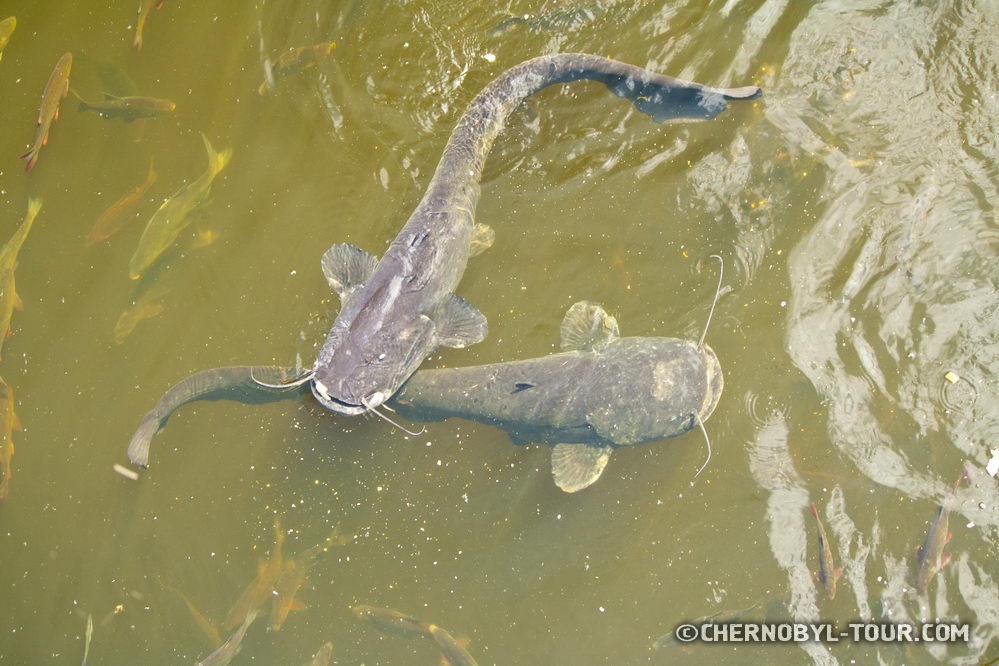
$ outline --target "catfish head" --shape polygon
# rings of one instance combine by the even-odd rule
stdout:
[[[433,278],[416,279],[410,261],[387,256],[381,264],[371,255],[351,245],[339,244],[331,247],[323,256],[322,267],[330,286],[340,297],[342,308],[315,362],[312,393],[324,407],[343,414],[357,415],[378,407],[395,394],[426,358],[440,346],[463,347],[481,341],[487,334],[486,318],[465,300],[449,292],[440,294]]]
[[[424,315],[404,321],[400,321],[371,335],[357,335],[348,330],[337,342],[332,334],[326,344],[332,344],[328,363],[316,365],[312,385],[313,396],[327,409],[349,415],[361,414],[381,405],[394,394],[436,347],[433,321]]]

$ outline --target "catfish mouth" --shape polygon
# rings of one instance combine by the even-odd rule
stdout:
[[[322,382],[313,380],[311,387],[314,397],[326,408],[336,412],[348,415],[359,415],[373,410],[385,402],[386,398],[384,393],[380,391],[373,392],[370,396],[361,399],[360,404],[345,401],[330,395],[327,388]]]

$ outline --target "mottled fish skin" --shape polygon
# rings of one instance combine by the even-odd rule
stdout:
[[[823,524],[820,518],[816,504],[811,502],[811,512],[815,519],[817,527],[817,540],[819,552],[819,566],[817,577],[822,586],[825,597],[830,600],[835,599],[837,582],[843,571],[835,567],[833,556],[829,540]]]
[[[60,59],[54,69],[43,91],[39,112],[36,123],[36,129],[34,143],[28,151],[22,154],[19,158],[27,160],[26,171],[31,171],[36,164],[42,146],[48,143],[49,131],[54,120],[58,119],[60,102],[69,92],[69,78],[72,65],[72,54],[67,52]]]
[[[950,540],[952,536],[949,530],[949,510],[942,504],[938,507],[936,515],[929,528],[923,544],[917,548],[917,558],[916,589],[921,592],[926,591],[930,583],[939,570],[950,560],[950,554],[943,554],[943,549]]]
[[[711,119],[725,109],[727,100],[746,100],[760,95],[758,86],[722,90],[657,74],[632,65],[589,54],[554,54],[531,59],[505,71],[476,96],[456,125],[425,195],[390,247],[362,285],[353,285],[314,364],[313,395],[328,409],[345,414],[361,414],[387,401],[439,345],[461,347],[481,341],[486,335],[486,319],[466,303],[454,306],[454,292],[464,273],[470,255],[480,176],[490,149],[512,111],[526,98],[549,85],[587,79],[603,82],[615,95],[631,100],[638,109],[658,122],[678,118]],[[469,324],[452,336],[451,312],[460,311]]]

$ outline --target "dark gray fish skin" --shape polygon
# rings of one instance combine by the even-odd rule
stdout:
[[[680,435],[709,418],[724,390],[719,361],[709,346],[679,339],[646,337],[617,338],[616,323],[599,308],[580,308],[584,303],[574,305],[563,324],[563,342],[575,350],[533,359],[465,368],[417,371],[390,403],[404,416],[418,421],[439,420],[455,416],[501,427],[516,441],[553,444],[553,471],[557,485],[569,493],[586,487],[598,479],[613,447],[642,444]],[[169,389],[143,420],[131,440],[127,454],[133,463],[146,467],[152,438],[161,429],[173,410],[186,403],[202,399],[227,399],[250,403],[272,402],[305,393],[306,381],[294,369],[269,366],[236,366],[199,372]],[[567,327],[567,323],[588,323],[582,312],[593,316],[593,329]]]
[[[307,391],[307,386],[292,383],[280,388],[275,387],[302,374],[294,369],[275,366],[231,366],[202,371],[188,377],[166,391],[151,411],[146,413],[132,437],[127,452],[130,462],[147,468],[151,440],[165,425],[172,412],[184,404],[201,400],[232,400],[250,404],[261,404],[283,400]]]
[[[630,337],[615,339],[598,351],[571,351],[533,359],[462,368],[420,371],[413,376],[394,397],[393,404],[403,416],[418,420],[459,417],[501,427],[517,441],[549,444],[572,443],[617,447],[642,444],[680,435],[696,426],[695,414],[704,422],[713,411],[722,392],[723,380],[718,359],[708,345],[699,349],[696,342],[670,338]]]
[[[727,100],[753,99],[761,93],[757,86],[721,90],[657,74],[635,66],[589,54],[553,54],[528,60],[504,72],[477,95],[455,127],[424,197],[367,280],[346,298],[314,365],[313,395],[325,408],[345,414],[360,414],[387,401],[439,345],[462,347],[482,340],[486,334],[485,318],[472,308],[479,321],[454,334],[448,306],[468,262],[481,174],[488,152],[512,111],[527,97],[550,85],[584,79],[601,81],[616,95],[631,100],[637,108],[659,122],[676,118],[711,119],[725,109]]]

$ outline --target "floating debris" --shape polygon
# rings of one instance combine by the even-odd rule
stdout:
[[[139,479],[139,474],[133,470],[127,468],[120,464],[117,463],[112,466],[114,471],[122,476],[131,480],[136,481]]]

